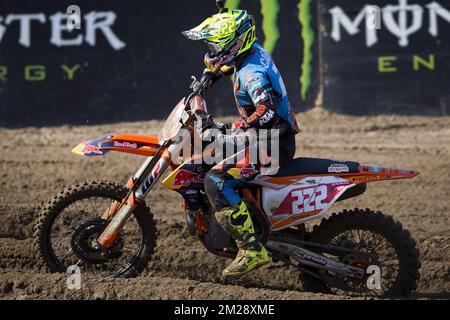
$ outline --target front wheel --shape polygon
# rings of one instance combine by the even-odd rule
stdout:
[[[156,244],[156,232],[155,223],[148,207],[144,205],[138,205],[119,235],[114,245],[106,251],[101,250],[95,241],[110,222],[102,218],[104,212],[110,212],[116,203],[121,201],[127,194],[127,189],[115,183],[103,181],[87,181],[82,183],[77,183],[65,189],[49,201],[39,214],[35,227],[34,239],[38,257],[42,260],[51,272],[67,272],[68,268],[74,266],[79,267],[81,272],[99,274],[103,276],[124,277],[132,277],[142,272],[151,258]]]
[[[305,290],[309,291],[347,295],[389,297],[407,296],[415,289],[420,275],[419,270],[421,264],[419,260],[419,252],[409,232],[403,228],[399,222],[394,221],[392,217],[368,209],[364,210],[355,209],[350,211],[345,210],[338,214],[333,214],[330,218],[322,220],[321,225],[315,226],[307,240],[316,243],[349,249],[348,251],[330,250],[323,251],[319,250],[318,252],[347,264],[362,268],[367,271],[369,267],[378,267],[380,271],[379,284],[378,288],[369,288],[367,281],[370,274],[360,280],[342,277],[338,280],[345,282],[348,290],[335,289],[322,280],[305,273],[301,274],[300,279]],[[326,276],[337,277],[339,276],[326,272]],[[321,271],[323,277],[325,271]]]

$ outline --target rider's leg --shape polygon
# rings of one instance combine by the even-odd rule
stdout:
[[[251,178],[251,173],[257,174],[258,172],[250,167],[244,168],[238,168],[233,165],[215,166],[208,172],[205,179],[205,190],[209,200],[215,207],[217,220],[222,226],[237,242],[239,249],[236,259],[221,273],[225,277],[235,277],[240,276],[252,270],[269,262],[268,252],[259,241],[255,232],[252,220],[250,214],[235,187],[243,183]]]

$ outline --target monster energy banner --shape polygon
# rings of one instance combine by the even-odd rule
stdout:
[[[191,75],[200,75],[204,67],[202,61],[207,46],[187,40],[179,33],[196,25],[217,11],[214,0],[123,1],[119,0],[0,0],[0,125],[9,127],[117,122],[165,118],[173,106],[187,93]],[[294,111],[304,111],[318,103],[333,111],[359,115],[389,113],[439,115],[448,113],[450,98],[447,86],[450,69],[450,4],[445,0],[374,0],[370,2],[347,0],[227,0],[227,7],[246,9],[256,18],[258,40],[272,55],[284,78]],[[209,109],[214,115],[236,114],[230,80],[219,82],[206,96]],[[68,31],[69,9],[79,9],[80,20]]]
[[[0,0],[0,126],[14,127],[18,126],[99,123],[156,119],[165,118],[182,97],[188,93],[191,75],[200,76],[204,68],[203,57],[207,48],[205,44],[190,42],[179,33],[197,25],[207,17],[218,12],[214,0],[177,0],[159,1],[135,0],[131,1],[115,0],[32,0]],[[313,30],[316,7],[309,1],[287,1],[253,0],[249,1],[227,1],[230,8],[245,8],[253,14],[257,22],[257,35],[259,40],[273,55],[278,66],[284,77],[293,107],[297,112],[313,106],[318,87],[315,57],[317,53]],[[226,115],[237,114],[230,80],[226,79],[218,83],[206,96],[209,110],[215,115]],[[72,21],[70,14],[74,8],[80,12],[80,21]],[[68,31],[68,20],[73,24]]]
[[[325,31],[322,35],[323,46],[324,96],[324,105],[334,111],[358,115],[389,113],[435,115],[447,115],[450,111],[450,95],[448,78],[450,73],[450,2],[445,0],[374,0],[369,2],[349,0],[327,0],[320,2],[321,19],[325,26]]]

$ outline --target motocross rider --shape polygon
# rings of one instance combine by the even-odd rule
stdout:
[[[222,9],[221,12],[212,16],[193,29],[183,32],[184,36],[191,40],[200,40],[206,42],[209,48],[204,59],[206,67],[202,79],[210,88],[220,77],[232,75],[235,99],[242,120],[234,123],[217,123],[203,111],[197,111],[197,118],[202,118],[202,130],[213,127],[222,131],[228,130],[279,129],[279,164],[282,165],[294,157],[295,149],[295,135],[300,131],[289,104],[286,89],[281,76],[270,56],[256,41],[255,23],[253,18],[247,11]],[[237,242],[239,250],[235,260],[221,272],[224,278],[237,277],[269,262],[268,252],[256,236],[252,220],[246,205],[235,188],[258,175],[262,167],[239,161],[235,156],[236,161],[232,161],[228,158],[212,168],[205,176],[205,191],[209,200],[215,207],[217,220],[222,226]]]

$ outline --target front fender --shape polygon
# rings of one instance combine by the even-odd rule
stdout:
[[[157,151],[160,147],[159,142],[157,137],[151,136],[118,134],[116,135],[111,135],[80,143],[79,145],[72,149],[72,152],[79,155],[91,157],[92,156],[101,156],[111,151],[133,154],[150,157],[155,155]]]

